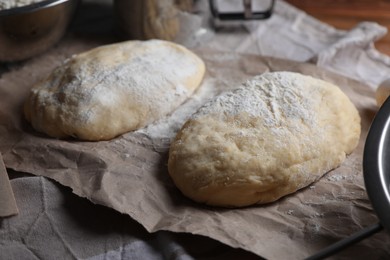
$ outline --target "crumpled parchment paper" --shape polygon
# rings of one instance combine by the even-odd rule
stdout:
[[[0,259],[84,259],[93,260],[116,259],[141,259],[156,260],[169,259],[186,260],[211,258],[217,260],[233,260],[238,259],[255,260],[259,259],[255,254],[239,249],[234,249],[215,240],[206,237],[163,231],[149,233],[138,223],[128,216],[106,207],[92,204],[87,200],[79,197],[71,193],[70,188],[63,186],[45,177],[16,173],[12,173],[11,183],[19,209],[19,214],[13,217],[0,219]],[[19,175],[16,179],[14,175]]]
[[[0,217],[7,217],[15,215],[18,213],[18,209],[16,203],[12,188],[11,187],[7,172],[3,162],[1,154],[0,155]]]
[[[350,234],[378,221],[365,192],[361,166],[364,141],[371,121],[377,109],[375,103],[372,90],[365,85],[309,64],[259,56],[207,50],[195,50],[206,62],[207,74],[201,87],[191,98],[169,116],[139,131],[128,133],[110,141],[98,142],[81,142],[73,140],[57,140],[35,132],[22,118],[22,105],[32,83],[44,77],[67,56],[95,47],[98,43],[70,38],[55,49],[40,57],[30,61],[3,74],[0,80],[0,151],[3,155],[5,165],[14,170],[48,177],[72,188],[75,194],[129,215],[151,232],[163,230],[196,234],[209,237],[236,248],[241,248],[269,259],[298,259],[308,256]],[[279,70],[296,71],[336,83],[351,99],[358,109],[362,118],[362,134],[359,146],[339,168],[326,174],[321,180],[302,190],[275,203],[239,209],[225,209],[203,206],[186,199],[174,186],[167,173],[167,153],[171,139],[189,115],[208,99],[223,91],[236,87],[247,78],[263,72]],[[379,255],[387,257],[390,253],[388,246],[390,239],[385,232],[344,252],[370,257],[373,249]]]

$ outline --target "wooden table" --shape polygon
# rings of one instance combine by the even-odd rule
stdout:
[[[389,33],[377,42],[375,44],[378,50],[390,56],[390,0],[284,0],[318,19],[339,29],[350,29],[360,22],[365,21],[372,21],[388,28]]]

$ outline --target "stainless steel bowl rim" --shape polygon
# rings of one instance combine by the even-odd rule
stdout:
[[[390,98],[388,98],[377,113],[371,125],[365,142],[363,158],[363,171],[366,190],[373,207],[381,223],[388,232],[390,232]]]
[[[7,16],[22,14],[33,12],[43,9],[51,7],[66,2],[71,1],[69,0],[45,0],[43,1],[24,6],[12,8],[8,9],[0,10],[0,17]]]

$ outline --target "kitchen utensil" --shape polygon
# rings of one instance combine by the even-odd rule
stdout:
[[[2,10],[0,12],[0,62],[18,61],[32,57],[46,50],[55,44],[64,34],[78,4],[79,0],[47,0],[37,3],[25,6]]]

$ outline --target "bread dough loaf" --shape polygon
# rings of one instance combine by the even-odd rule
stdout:
[[[202,60],[188,49],[170,42],[158,40],[148,41],[131,41],[99,47],[71,58],[55,70],[49,77],[33,87],[24,108],[26,118],[36,130],[58,138],[74,137],[83,140],[107,140],[126,132],[140,128],[168,114],[189,97],[200,84],[205,72],[205,66]]]
[[[329,171],[339,166],[350,152],[357,146],[360,135],[360,117],[355,107],[348,98],[338,87],[319,79],[290,72],[275,72],[262,74],[248,81],[233,92],[226,92],[203,106],[188,120],[179,132],[170,148],[168,165],[169,173],[177,187],[187,196],[195,201],[212,205],[231,207],[238,207],[272,202],[312,183]]]

